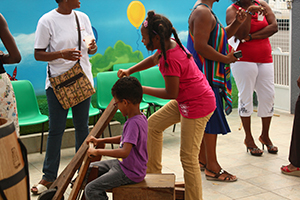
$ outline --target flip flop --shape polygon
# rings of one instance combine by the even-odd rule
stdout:
[[[288,166],[282,166],[281,169],[281,171],[283,174],[295,176],[299,176],[300,178],[300,168],[298,168],[294,171],[290,171],[288,168]]]
[[[206,173],[206,179],[210,181],[216,181],[229,182],[233,182],[237,181],[237,177],[236,179],[232,179],[233,175],[222,169],[219,169],[221,170],[217,173],[206,168],[206,170],[214,174],[214,176],[208,175]],[[226,175],[223,179],[219,178],[222,174],[226,174],[227,176]]]

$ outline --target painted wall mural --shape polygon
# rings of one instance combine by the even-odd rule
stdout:
[[[108,1],[100,0],[81,0],[81,7],[79,10],[87,14],[90,18],[97,41],[98,49],[97,53],[89,58],[92,65],[93,76],[100,72],[111,70],[113,65],[118,63],[137,62],[152,54],[146,50],[141,41],[140,26],[146,17],[147,11],[152,10],[158,13],[163,14],[170,19],[176,29],[183,44],[185,45],[187,40],[187,30],[188,28],[187,21],[195,0],[187,0],[183,1],[175,0],[142,0],[138,1],[124,0],[112,0]],[[5,65],[7,72],[12,76],[16,65],[17,69],[16,79],[21,80],[26,79],[31,81],[35,89],[37,95],[45,95],[46,62],[35,61],[33,53],[35,31],[39,18],[44,14],[57,7],[55,0],[32,0],[28,1],[20,0],[10,0],[8,1],[1,1],[1,7],[0,11],[7,20],[10,30],[15,39],[22,56],[22,60],[19,64]],[[220,0],[220,2],[214,4],[213,10],[216,13],[223,25],[225,25],[225,20],[226,8],[231,4],[231,0]],[[0,50],[4,50],[3,44],[0,41]]]

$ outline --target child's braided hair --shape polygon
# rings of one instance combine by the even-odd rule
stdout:
[[[168,20],[165,16],[158,14],[157,14],[153,11],[149,11],[146,20],[143,25],[146,29],[148,29],[149,38],[150,42],[146,45],[149,49],[153,48],[153,44],[152,39],[155,35],[159,35],[160,37],[161,50],[165,61],[165,66],[168,67],[168,63],[166,61],[166,57],[165,40],[170,39],[172,34],[173,34],[177,43],[181,48],[187,55],[189,59],[192,55],[188,53],[184,47],[183,46],[179,38],[175,29],[169,19]]]

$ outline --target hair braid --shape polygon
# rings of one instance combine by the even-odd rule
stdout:
[[[159,24],[158,29],[158,33],[160,37],[161,50],[165,61],[165,66],[167,67],[169,66],[166,60],[167,60],[166,54],[165,41],[165,34],[164,36],[165,28],[163,25],[163,24]]]
[[[147,19],[148,23],[148,33],[150,42],[147,45],[148,48],[152,48],[153,46],[152,38],[156,35],[153,32],[153,27],[155,19],[154,18],[155,14],[154,11],[150,11],[149,10]]]
[[[186,51],[186,50],[182,44],[179,38],[175,28],[173,26],[172,28],[172,32],[175,38],[175,40],[181,48],[187,55],[187,56],[189,59],[192,55]]]

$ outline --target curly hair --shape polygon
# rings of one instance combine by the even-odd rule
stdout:
[[[113,86],[111,90],[112,96],[117,98],[117,99],[121,101],[125,99],[128,100],[133,104],[138,104],[141,102],[143,93],[142,87],[140,83],[137,78],[130,76],[126,77],[124,77],[119,79]]]

